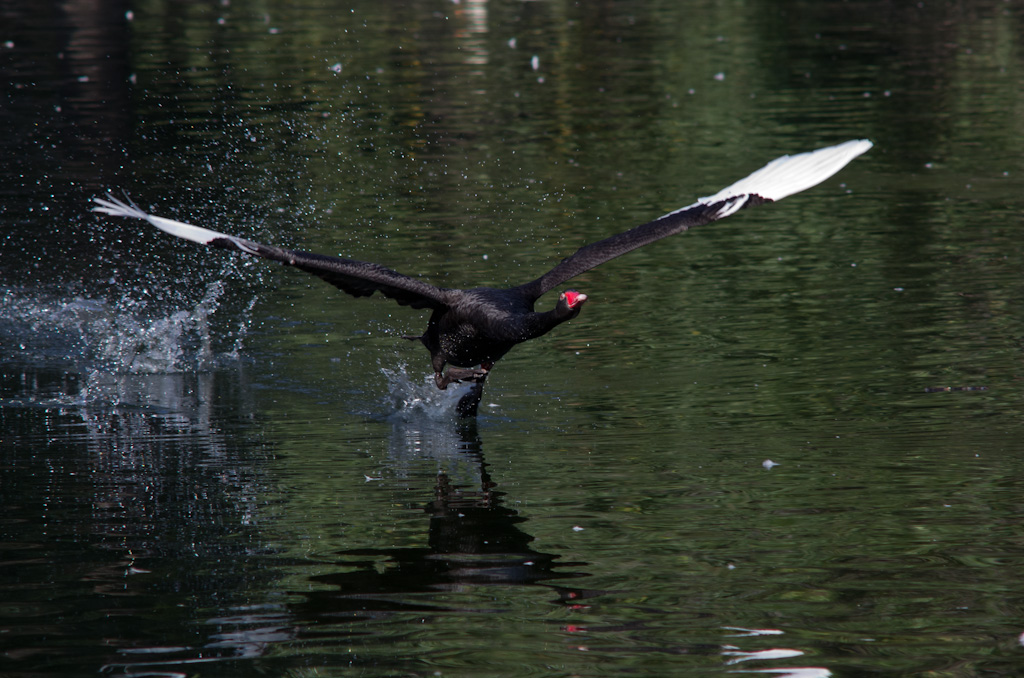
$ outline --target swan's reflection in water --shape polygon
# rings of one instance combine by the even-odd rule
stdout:
[[[368,548],[348,550],[337,553],[338,571],[311,577],[317,589],[303,594],[306,600],[295,608],[296,614],[307,623],[316,622],[376,618],[398,612],[444,613],[463,609],[458,605],[449,605],[446,596],[429,595],[456,591],[463,602],[472,598],[472,587],[495,585],[531,585],[586,576],[582,563],[561,563],[557,554],[540,552],[530,547],[534,539],[524,528],[527,519],[503,504],[504,496],[489,473],[475,419],[439,421],[426,419],[414,422],[404,420],[394,425],[390,463],[400,466],[412,456],[434,456],[440,463],[433,490],[433,499],[425,502],[423,511],[429,516],[427,545],[423,547]],[[569,603],[587,596],[586,592],[551,586],[558,599]]]

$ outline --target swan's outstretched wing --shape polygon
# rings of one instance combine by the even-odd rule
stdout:
[[[581,248],[544,275],[520,288],[531,297],[537,298],[566,281],[614,258],[655,241],[729,216],[744,207],[776,201],[814,186],[831,177],[852,160],[872,147],[869,140],[852,140],[842,144],[796,155],[780,157],[748,176],[713,195],[627,231]]]
[[[434,286],[377,264],[292,250],[266,245],[173,220],[148,214],[133,203],[122,201],[108,194],[107,198],[93,198],[97,206],[92,210],[104,214],[142,219],[163,231],[180,238],[211,246],[240,251],[286,264],[320,277],[345,292],[356,297],[369,296],[378,291],[402,305],[418,308],[439,308],[446,305],[448,290]]]

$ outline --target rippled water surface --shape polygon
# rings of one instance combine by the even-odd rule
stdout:
[[[699,676],[757,672],[785,676],[1020,676],[1024,665],[1021,338],[1024,333],[1024,144],[1020,130],[1024,4],[1016,3],[539,2],[245,3],[144,3],[91,5],[10,3],[0,9],[0,69],[4,72],[0,180],[0,668],[3,676]],[[461,391],[437,392],[423,348],[400,337],[422,332],[427,315],[381,299],[355,300],[293,270],[172,239],[139,223],[89,213],[90,198],[121,189],[152,212],[270,243],[374,261],[448,287],[516,284],[532,279],[579,247],[711,194],[775,157],[857,138],[874,140],[875,148],[819,188],[633,252],[572,281],[591,298],[579,318],[511,352],[493,371],[475,421],[453,416]]]

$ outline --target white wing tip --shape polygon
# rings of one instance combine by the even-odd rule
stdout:
[[[776,201],[810,188],[833,176],[854,159],[871,148],[874,144],[868,139],[858,139],[808,152],[780,157],[750,175],[713,195],[699,200],[699,204],[708,204],[742,196],[756,195],[767,200]]]
[[[149,214],[145,212],[129,199],[125,202],[108,193],[106,198],[93,198],[93,202],[97,204],[92,211],[109,215],[143,219],[162,231],[180,238],[207,245],[216,240],[229,240],[241,249],[251,251],[249,247],[245,246],[246,241],[214,231],[189,224]]]
[[[93,197],[93,202],[97,205],[91,209],[91,211],[105,214],[112,216],[120,216],[143,219],[147,219],[148,215],[132,202],[125,202],[114,197],[111,193],[107,193],[106,198]]]

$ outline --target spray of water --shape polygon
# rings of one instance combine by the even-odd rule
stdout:
[[[461,398],[467,394],[470,388],[469,384],[454,384],[443,390],[437,389],[432,374],[425,374],[417,379],[409,377],[404,364],[394,369],[380,368],[388,383],[386,406],[393,412],[389,417],[393,420],[407,421],[411,419],[433,419],[441,421],[448,421],[456,415],[456,406]]]
[[[195,304],[179,304],[176,308],[156,310],[152,303],[130,293],[115,302],[80,297],[62,298],[21,289],[0,290],[0,358],[5,362],[52,369],[57,367],[78,374],[81,386],[73,399],[78,404],[104,403],[115,404],[123,401],[133,377],[202,372],[223,361],[237,360],[256,299],[252,300],[238,320],[231,349],[218,352],[210,320],[219,307],[226,285],[220,280],[207,284],[203,297]]]

